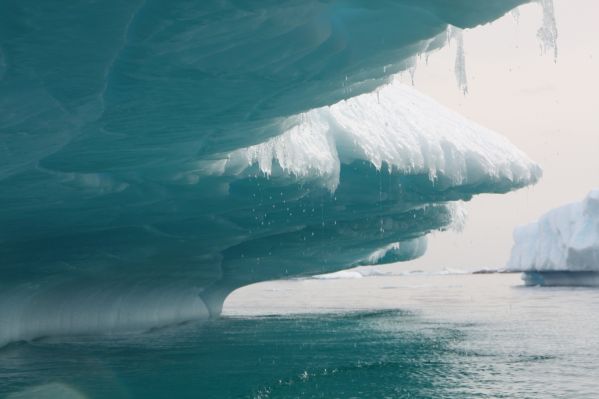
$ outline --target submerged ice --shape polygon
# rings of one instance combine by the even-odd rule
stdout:
[[[462,211],[453,203],[483,192],[502,193],[534,183],[540,176],[540,168],[502,137],[463,118],[411,89],[392,81],[391,76],[412,66],[413,57],[445,45],[448,27],[467,28],[492,21],[527,0],[391,1],[191,1],[86,2],[68,1],[59,7],[37,1],[4,1],[0,6],[0,181],[0,343],[46,335],[137,329],[219,314],[224,299],[233,289],[258,281],[331,272],[358,265],[387,263],[421,256],[426,247],[424,234],[462,222]],[[465,90],[463,50],[460,43],[458,77]]]

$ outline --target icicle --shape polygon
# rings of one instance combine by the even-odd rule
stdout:
[[[511,16],[512,16],[516,24],[519,24],[520,16],[520,12],[519,8],[514,8],[511,12]]]
[[[463,32],[461,29],[453,27],[452,30],[452,37],[455,38],[457,46],[456,50],[455,69],[455,74],[458,85],[463,94],[468,94],[468,86],[466,70],[465,57],[463,37]]]
[[[457,201],[450,204],[450,210],[452,217],[452,221],[449,229],[456,232],[461,232],[464,230],[468,217],[468,213],[464,201]]]
[[[557,62],[558,49],[557,46],[557,40],[558,34],[556,20],[554,10],[553,0],[538,0],[543,10],[542,25],[537,32],[537,36],[540,42],[542,52],[544,53],[553,50],[554,62]]]
[[[411,80],[412,87],[413,86],[415,85],[415,79],[414,81],[416,69],[416,65],[414,64],[413,66],[409,68],[409,72]]]

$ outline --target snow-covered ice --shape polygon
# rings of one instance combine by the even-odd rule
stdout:
[[[536,222],[516,228],[514,232],[514,244],[508,266],[509,270],[526,271],[558,271],[599,272],[599,189],[594,189],[582,201],[568,204],[552,210],[543,216]]]

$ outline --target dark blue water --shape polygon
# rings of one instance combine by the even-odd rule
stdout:
[[[405,309],[364,310],[330,313],[248,317],[230,316],[214,321],[175,326],[138,335],[98,337],[63,337],[13,344],[0,350],[0,395],[11,398],[34,397],[89,398],[565,398],[593,398],[599,390],[598,354],[599,350],[598,323],[593,317],[599,295],[596,289],[546,289],[515,287],[501,276],[447,276],[417,281],[413,278],[383,277],[356,281],[284,283],[288,289],[296,284],[295,299],[309,293],[316,298],[323,289],[346,298],[352,297],[386,306],[386,297],[404,303]],[[269,289],[270,295],[281,295],[280,305],[286,302],[283,294]],[[347,289],[362,283],[363,291]],[[378,285],[381,297],[371,296]],[[233,303],[227,313],[233,313]]]

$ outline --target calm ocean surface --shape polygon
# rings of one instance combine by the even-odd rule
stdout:
[[[489,275],[443,275],[375,276],[356,279],[283,281],[255,285],[236,292],[226,302],[223,319],[171,327],[136,335],[92,337],[63,337],[13,344],[0,350],[0,397],[19,398],[427,398],[599,398],[599,290],[586,288],[553,288],[523,287],[517,274],[493,274]]]

